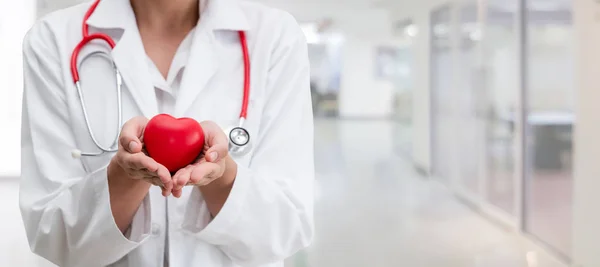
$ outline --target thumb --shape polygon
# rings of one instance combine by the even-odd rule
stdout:
[[[207,144],[209,148],[206,153],[207,161],[211,162],[215,162],[227,156],[229,143],[228,139],[223,130],[215,123],[211,121],[205,121],[201,123],[201,125],[204,132]]]
[[[146,125],[148,121],[146,117],[135,117],[125,123],[122,128],[120,135],[119,141],[120,145],[127,151],[131,153],[138,153],[142,151],[142,147],[141,138]]]

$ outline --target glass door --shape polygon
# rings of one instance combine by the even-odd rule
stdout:
[[[459,36],[457,54],[457,87],[459,99],[459,118],[458,123],[460,148],[460,173],[457,187],[470,199],[487,212],[498,216],[505,221],[516,225],[517,195],[517,178],[515,166],[516,144],[517,103],[520,91],[517,19],[517,0],[489,0],[485,1],[469,0],[459,6],[457,16],[457,35]]]
[[[512,218],[516,217],[517,203],[516,184],[518,177],[515,172],[516,136],[515,130],[518,116],[517,105],[520,90],[519,73],[519,60],[518,45],[519,41],[518,24],[518,0],[488,0],[485,4],[486,19],[484,24],[483,53],[486,71],[484,87],[486,92],[485,143],[486,160],[485,181],[486,198],[488,202]]]
[[[573,72],[573,46],[572,1],[566,0],[543,1],[539,0],[528,0],[527,20],[528,46],[526,59],[528,64],[527,110],[527,142],[526,153],[527,159],[525,183],[524,226],[526,231],[557,250],[565,256],[569,256],[571,249],[573,171],[571,161],[573,153],[572,129],[575,121],[574,108],[575,102]]]

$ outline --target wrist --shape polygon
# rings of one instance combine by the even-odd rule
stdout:
[[[231,188],[232,187],[237,176],[237,169],[238,167],[236,162],[229,156],[228,156],[224,159],[225,163],[225,170],[222,177],[216,180],[220,182],[223,187]]]
[[[140,180],[131,179],[125,170],[113,159],[109,164],[107,168],[107,177],[110,206],[114,220],[120,231],[124,234],[131,225],[136,211],[139,207],[149,191],[150,186],[151,185]]]
[[[107,176],[109,187],[111,193],[124,193],[132,191],[147,192],[151,185],[143,180],[135,179],[131,179],[125,170],[117,163],[115,159],[112,159],[107,168]]]
[[[230,194],[234,184],[237,174],[237,163],[232,159],[228,156],[229,157],[223,159],[224,161],[224,166],[225,170],[222,176],[209,184],[205,186],[199,186],[199,189],[203,195],[210,213],[213,217],[217,216],[225,204]]]
[[[116,161],[113,157],[107,167],[107,175],[109,180],[111,180],[115,178],[115,177],[124,176],[125,171],[123,169]]]
[[[238,167],[236,162],[229,156],[228,156],[224,159],[225,163],[225,170],[222,177],[218,180],[223,180],[224,183],[229,184],[233,184],[237,176],[237,169]]]

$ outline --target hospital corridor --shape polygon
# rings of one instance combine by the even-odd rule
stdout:
[[[349,267],[375,266],[380,267],[412,266],[435,267],[502,267],[506,266],[523,267],[537,266],[552,267],[567,266],[531,242],[483,217],[467,205],[455,198],[452,193],[441,184],[430,180],[415,171],[407,159],[394,153],[387,143],[392,142],[394,125],[387,121],[349,121],[325,119],[317,119],[315,123],[316,201],[315,212],[316,236],[312,246],[287,260],[286,267],[340,266]],[[8,179],[0,185],[1,194],[4,201],[0,216],[8,219],[3,223],[0,259],[0,266],[48,266],[29,252],[22,227],[17,204],[18,185],[16,179]]]
[[[99,267],[600,267],[600,104],[600,71],[600,1],[591,0],[0,0],[0,267]]]
[[[289,267],[314,266],[445,266],[449,267],[460,266],[500,266],[542,266],[555,267],[566,266],[558,260],[540,249],[532,242],[522,238],[480,215],[470,207],[457,199],[442,184],[428,179],[414,170],[407,159],[398,155],[386,144],[393,142],[394,124],[386,121],[356,121],[316,120],[316,161],[317,183],[316,226],[317,236],[312,247],[289,260]]]

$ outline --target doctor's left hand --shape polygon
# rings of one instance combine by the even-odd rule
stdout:
[[[235,164],[228,155],[228,147],[229,143],[225,132],[215,123],[211,121],[205,121],[200,123],[205,135],[205,146],[202,154],[197,162],[179,170],[173,177],[173,190],[172,192],[175,197],[180,197],[182,193],[182,188],[187,185],[194,185],[202,187],[206,186],[223,177],[228,168],[236,168]]]
[[[112,170],[119,169],[119,173],[123,174],[121,178],[137,181],[143,181],[153,185],[160,186],[164,196],[168,196],[171,192],[173,187],[172,179],[167,169],[146,154],[143,150],[143,132],[149,120],[142,116],[132,118],[124,124],[120,133],[119,142],[119,150],[113,158],[108,168]]]

